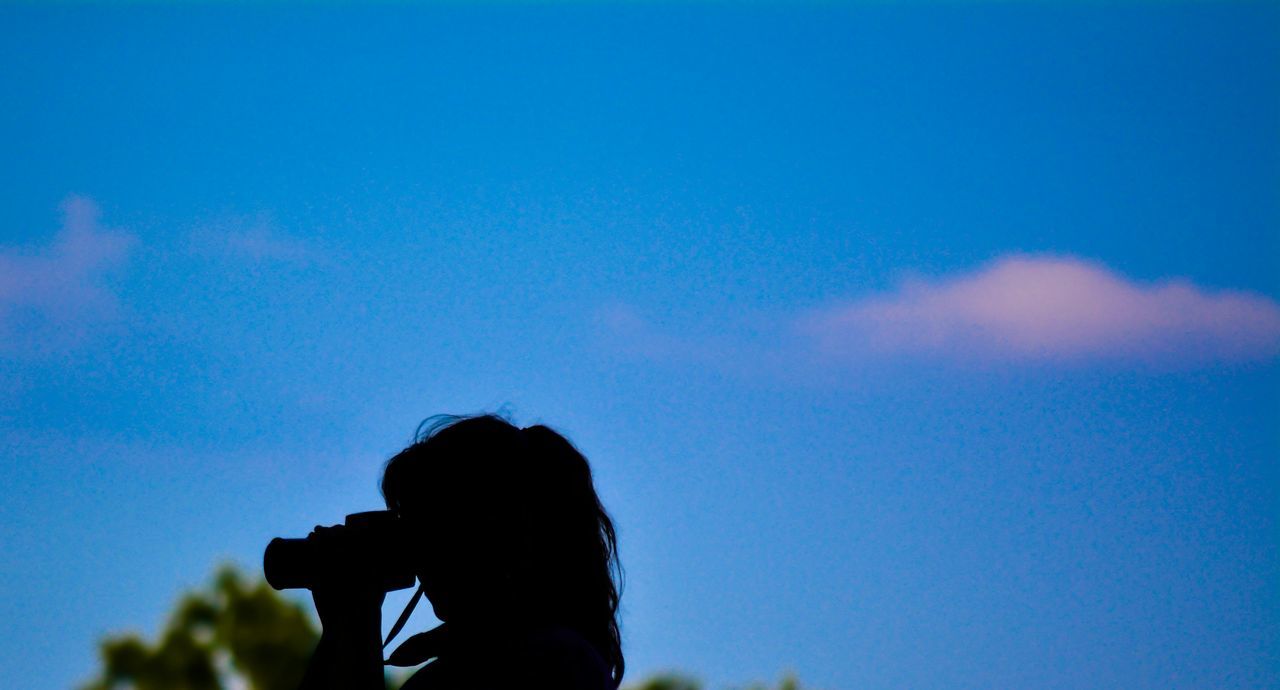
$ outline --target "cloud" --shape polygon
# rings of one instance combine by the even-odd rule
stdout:
[[[69,342],[92,325],[115,318],[119,309],[119,301],[109,282],[110,275],[125,265],[137,238],[127,233],[102,227],[99,222],[100,210],[91,199],[71,195],[61,204],[62,226],[48,246],[36,248],[22,247],[0,248],[0,334],[5,350]]]
[[[689,354],[699,349],[696,343],[681,339],[663,331],[628,304],[612,303],[596,310],[595,316],[598,332],[606,336],[612,349],[623,353],[648,359],[687,359]]]
[[[946,279],[909,281],[895,292],[873,296],[819,310],[801,320],[800,331],[828,355],[845,358],[903,355],[922,358],[991,361],[1120,362],[1187,364],[1268,359],[1280,352],[1280,304],[1263,296],[1246,292],[1204,289],[1182,279],[1147,284],[1131,281],[1099,264],[1068,257],[1006,256],[975,272]]]
[[[255,264],[274,263],[305,265],[317,263],[324,258],[323,253],[308,241],[282,234],[268,214],[258,214],[254,216],[224,218],[216,222],[205,225],[191,235],[191,245],[196,253],[223,256]]]

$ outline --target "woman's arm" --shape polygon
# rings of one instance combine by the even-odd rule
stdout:
[[[315,596],[323,627],[320,641],[309,662],[300,690],[385,690],[385,682],[381,640],[381,592],[373,602],[368,596],[354,597],[346,593],[339,595],[347,600],[335,605],[331,602],[323,606],[319,603],[327,596],[317,592]]]
[[[299,690],[386,690],[381,639],[381,608],[384,598],[383,591],[348,573],[335,573],[330,585],[313,588],[312,595],[322,626],[322,634],[318,645],[311,657]],[[309,538],[319,541],[337,539],[342,527],[326,528],[318,527]]]

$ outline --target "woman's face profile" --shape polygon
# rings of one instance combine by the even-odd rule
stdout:
[[[455,499],[462,497],[454,493],[454,499],[441,497],[424,505],[408,504],[402,506],[401,514],[415,559],[414,570],[437,617],[441,621],[483,617],[500,605],[506,594],[501,587],[501,564],[494,556],[500,550],[493,543],[492,533],[474,516],[475,506]]]
[[[403,522],[402,548],[409,554],[415,574],[438,619],[457,629],[487,634],[543,620],[573,627],[601,651],[616,680],[624,670],[616,619],[618,594],[614,578],[616,547],[613,525],[595,493],[587,460],[556,431],[541,425],[521,429],[495,416],[444,418],[393,458],[384,469],[382,487],[388,509],[395,510]]]

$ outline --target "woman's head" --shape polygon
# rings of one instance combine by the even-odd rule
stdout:
[[[573,628],[594,644],[620,681],[624,667],[616,618],[618,603],[616,539],[612,522],[597,498],[588,462],[564,437],[543,425],[520,429],[497,416],[432,418],[413,444],[387,462],[381,485],[387,505],[407,522],[420,578],[440,620],[493,623],[497,617],[528,616]]]

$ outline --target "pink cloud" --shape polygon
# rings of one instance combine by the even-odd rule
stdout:
[[[91,199],[71,195],[61,204],[62,226],[48,246],[0,248],[0,334],[7,349],[26,344],[44,344],[50,341],[62,341],[79,333],[87,326],[114,317],[119,307],[117,296],[109,285],[109,275],[125,264],[136,239],[127,233],[103,228],[99,221],[100,211]]]
[[[621,303],[613,303],[597,310],[595,316],[601,333],[608,336],[612,348],[629,354],[651,359],[674,359],[685,358],[698,349],[694,343],[684,341],[662,330],[641,315],[636,309]]]
[[[308,265],[322,262],[326,256],[312,242],[281,233],[269,214],[261,213],[251,216],[229,216],[205,224],[192,233],[189,239],[191,250],[197,254],[226,257],[254,264],[281,264]]]
[[[1280,352],[1280,305],[1266,297],[1246,292],[1204,289],[1182,279],[1147,284],[1131,281],[1098,264],[1067,257],[1010,256],[1000,259],[975,272],[947,279],[909,281],[895,292],[873,296],[818,311],[804,319],[801,330],[831,356],[902,354],[921,357],[989,360],[1122,361],[1158,363],[1197,363],[1267,359]]]

